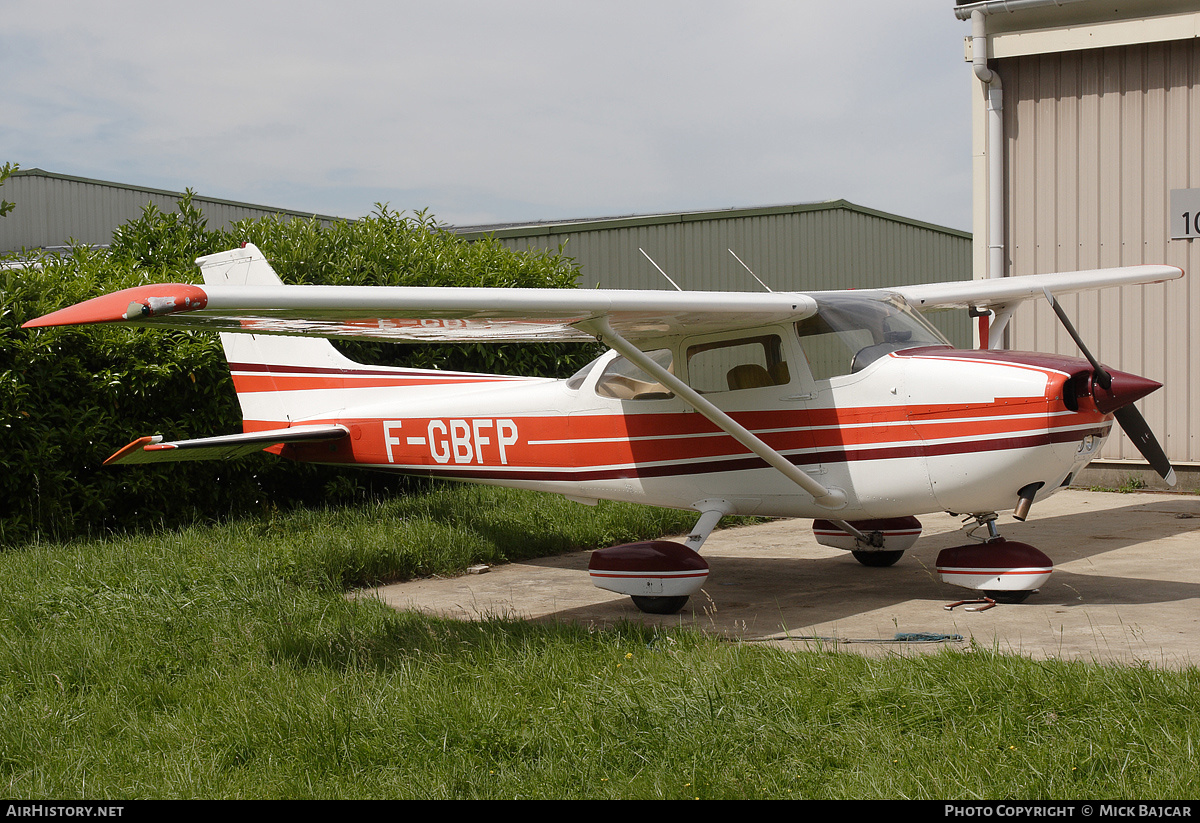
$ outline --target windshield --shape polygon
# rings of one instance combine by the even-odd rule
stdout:
[[[904,349],[927,346],[950,346],[949,342],[931,325],[898,298],[880,298],[841,293],[817,297],[818,313],[795,324],[801,346],[808,360],[814,379],[821,380],[839,375],[855,373],[886,354]]]

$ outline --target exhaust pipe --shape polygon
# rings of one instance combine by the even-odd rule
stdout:
[[[1026,520],[1032,505],[1035,494],[1039,489],[1043,487],[1044,483],[1040,482],[1028,484],[1018,491],[1018,503],[1014,511],[1014,518],[1023,522]]]

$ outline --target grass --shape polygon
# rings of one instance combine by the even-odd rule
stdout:
[[[1146,481],[1142,478],[1132,474],[1127,476],[1120,486],[1114,487],[1108,487],[1097,485],[1093,485],[1087,488],[1092,491],[1123,493],[1132,493],[1148,489]]]
[[[605,631],[504,620],[464,623],[394,612],[376,602],[345,599],[348,586],[680,531],[691,516],[608,504],[589,509],[551,497],[459,486],[354,510],[297,513],[166,533],[63,544],[39,543],[0,553],[0,793],[11,798],[846,798],[1174,798],[1200,795],[1194,744],[1200,737],[1196,672],[1030,661],[981,649],[886,661],[845,654],[793,653],[631,624]]]

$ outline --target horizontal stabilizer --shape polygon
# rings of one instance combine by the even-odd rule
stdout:
[[[316,442],[336,440],[346,436],[349,431],[344,425],[312,425],[170,442],[163,442],[161,436],[143,437],[132,442],[107,459],[104,464],[136,464],[236,458],[257,452],[274,445],[301,442]]]

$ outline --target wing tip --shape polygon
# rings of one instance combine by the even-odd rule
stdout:
[[[207,294],[201,287],[189,284],[168,283],[135,287],[94,298],[39,317],[22,324],[22,328],[38,328],[136,320],[201,309],[207,305]]]
[[[138,438],[120,449],[103,462],[105,466],[130,461],[143,452],[149,447],[159,443],[163,440],[163,435],[152,435]]]

